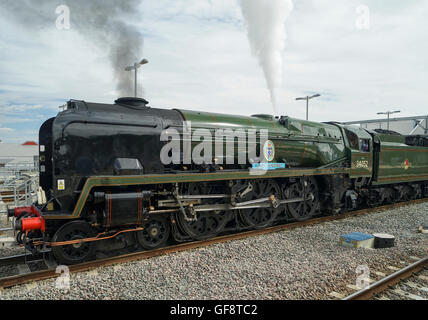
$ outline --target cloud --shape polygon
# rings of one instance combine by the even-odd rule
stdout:
[[[425,40],[428,27],[428,1],[413,1],[369,0],[364,2],[370,10],[370,30],[360,30],[355,26],[358,15],[356,9],[362,2],[354,0],[295,0],[294,9],[286,23],[287,33],[287,44],[283,52],[283,83],[278,92],[278,113],[305,119],[305,104],[294,99],[303,95],[320,92],[323,96],[310,102],[310,119],[316,121],[345,121],[375,118],[378,111],[400,108],[403,116],[427,114],[428,44]],[[251,53],[242,16],[237,1],[223,0],[160,0],[156,1],[142,1],[139,10],[141,18],[134,26],[144,35],[144,55],[150,62],[139,70],[139,81],[144,84],[146,98],[153,107],[187,109],[245,115],[273,112],[262,70]],[[15,129],[14,133],[7,136],[2,131],[0,138],[5,141],[9,139],[36,140],[38,128],[44,120],[56,115],[58,107],[71,98],[89,101],[110,103],[117,99],[115,81],[110,65],[108,54],[80,35],[75,30],[61,31],[55,28],[55,11],[53,10],[52,28],[43,30],[26,30],[15,25],[4,13],[0,11],[0,115],[0,126]],[[6,115],[1,109],[9,106],[42,106],[35,109],[11,109]],[[26,123],[29,127],[25,135],[19,128],[21,118],[35,120]]]
[[[32,111],[41,109],[44,106],[40,105],[11,105],[7,106],[0,106],[0,114],[12,114],[17,113],[32,112]]]
[[[14,129],[10,128],[0,127],[0,132],[4,133],[5,132],[11,132],[16,131]]]

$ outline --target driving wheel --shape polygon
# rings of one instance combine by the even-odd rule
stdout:
[[[246,209],[240,210],[240,216],[245,225],[248,226],[258,228],[264,228],[272,225],[277,217],[281,210],[280,207],[275,208],[271,206],[271,207],[262,208]],[[271,196],[275,196],[276,199],[280,199],[280,188],[276,181],[272,179],[265,180],[258,180],[252,183],[254,187],[252,193],[252,200],[271,197]]]
[[[297,202],[289,203],[287,205],[288,210],[294,218],[298,221],[303,221],[311,218],[319,207],[319,193],[318,188],[316,180],[312,177],[305,179],[301,179],[301,180],[286,187],[285,194],[285,198],[288,199],[302,198],[307,200]]]

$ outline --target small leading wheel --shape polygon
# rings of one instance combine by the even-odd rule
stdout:
[[[140,245],[145,249],[154,249],[162,247],[165,245],[169,237],[170,231],[170,226],[168,221],[166,217],[158,216],[153,216],[144,224],[141,226],[145,229],[137,232],[137,239]]]
[[[285,191],[285,199],[303,198],[307,201],[296,202],[287,204],[288,210],[294,218],[298,221],[304,221],[311,218],[319,207],[319,194],[318,187],[316,181],[313,177],[307,178],[309,179],[302,180],[287,187]]]
[[[248,209],[240,210],[240,214],[241,218],[245,225],[252,227],[259,228],[264,228],[272,225],[280,212],[282,208],[278,207],[277,208],[269,207],[262,207],[260,208]],[[280,188],[276,181],[271,179],[266,180],[259,180],[254,183],[254,187],[252,195],[253,199],[267,198],[268,197],[275,196],[275,198],[280,199]]]
[[[95,242],[83,242],[74,244],[59,246],[52,246],[52,252],[58,262],[67,265],[69,265],[81,263],[90,259],[95,255],[96,249]],[[64,224],[55,234],[52,239],[52,242],[60,242],[81,239],[96,237],[96,230],[90,226],[87,222],[81,221],[75,221]]]

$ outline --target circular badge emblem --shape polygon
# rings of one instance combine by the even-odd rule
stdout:
[[[265,143],[263,148],[264,154],[265,159],[269,162],[273,160],[275,156],[275,148],[274,144],[271,140],[267,140]]]

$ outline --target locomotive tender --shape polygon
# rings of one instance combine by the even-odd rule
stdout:
[[[205,239],[223,232],[264,227],[293,220],[302,221],[319,214],[335,214],[363,206],[372,206],[428,196],[428,138],[394,134],[390,132],[377,132],[338,123],[319,123],[269,115],[237,116],[181,110],[152,109],[144,99],[122,98],[111,104],[88,103],[71,99],[57,116],[48,120],[41,126],[39,134],[40,156],[40,186],[37,202],[31,206],[10,209],[8,214],[15,217],[15,227],[18,231],[17,240],[34,252],[50,247],[57,261],[66,264],[78,263],[92,258],[98,250],[109,250],[140,245],[147,250],[167,245],[168,240],[181,241]],[[191,123],[191,132],[201,129],[214,133],[218,129],[240,130],[246,133],[254,129],[268,131],[268,140],[256,143],[256,151],[261,157],[238,163],[218,154],[210,161],[185,163],[183,151],[174,163],[165,164],[160,161],[160,153],[169,141],[162,141],[161,134],[173,129],[180,133],[181,146],[185,144],[183,121]],[[254,174],[254,169],[260,161],[273,165],[261,174]],[[232,137],[235,149],[232,159],[246,153]],[[191,149],[195,150],[199,142],[191,141]]]

